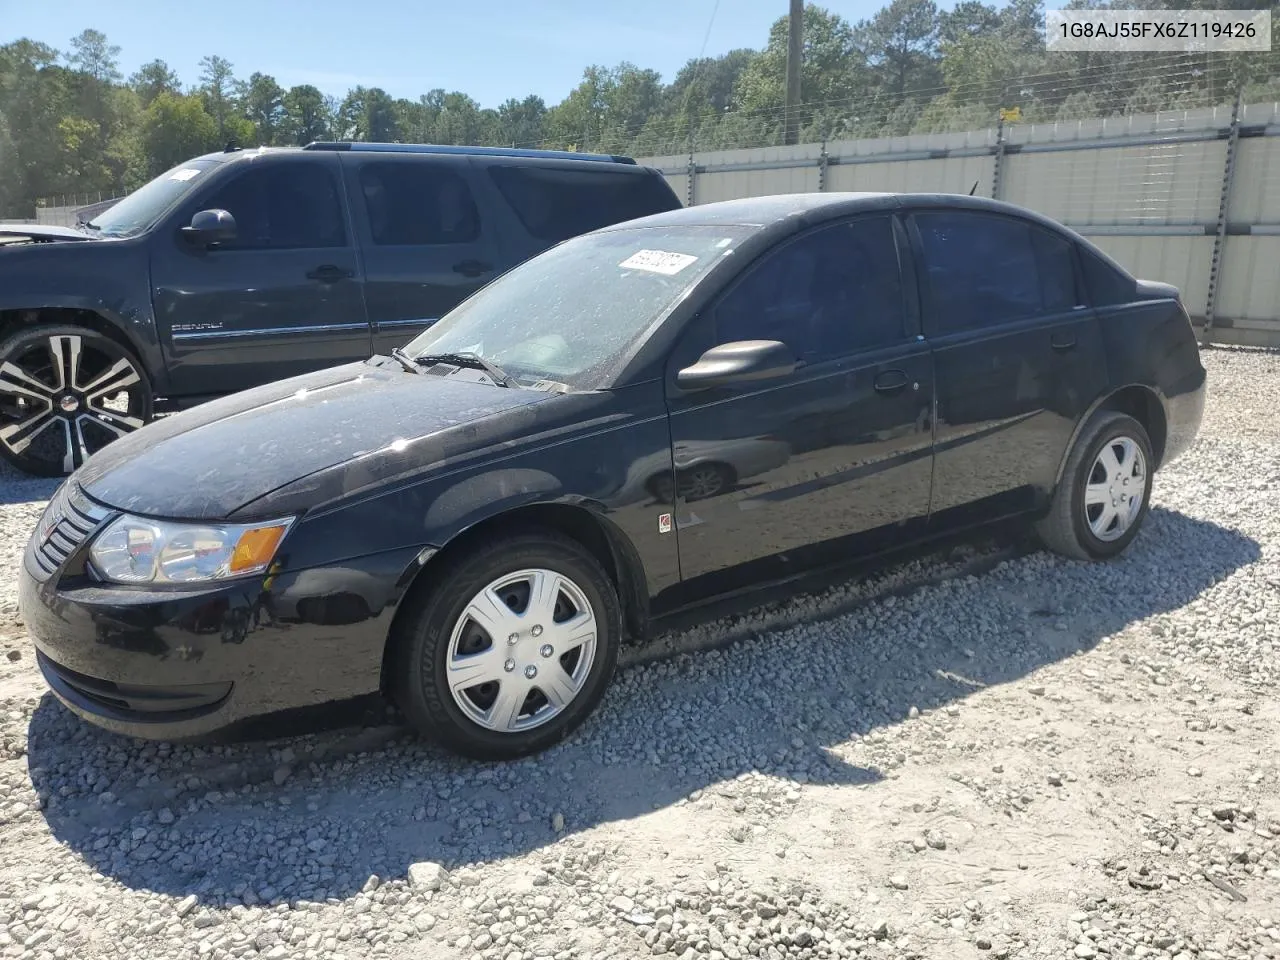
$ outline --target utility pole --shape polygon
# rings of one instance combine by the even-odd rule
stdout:
[[[803,54],[803,35],[802,31],[803,11],[803,0],[790,0],[789,25],[786,79],[784,130],[784,144],[791,145],[798,143],[799,131],[799,111],[801,91],[801,66]]]

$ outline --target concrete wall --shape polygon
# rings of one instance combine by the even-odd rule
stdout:
[[[996,197],[1042,212],[1076,229],[1141,277],[1177,284],[1192,314],[1202,321],[1208,312],[1215,245],[1220,249],[1220,272],[1213,312],[1215,340],[1280,346],[1280,104],[1250,104],[1241,110],[1222,243],[1216,241],[1232,123],[1230,106],[1063,123],[1018,125],[969,132],[698,153],[689,155],[645,158],[639,162],[660,168],[684,202],[698,204],[749,196],[816,191],[970,192]]]

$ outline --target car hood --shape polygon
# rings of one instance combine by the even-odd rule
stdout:
[[[97,238],[89,234],[71,227],[48,224],[8,224],[0,223],[0,237],[25,237],[39,241],[60,241],[64,240],[75,241],[93,240]]]
[[[215,400],[159,420],[104,447],[75,472],[74,479],[90,497],[110,507],[160,518],[211,520],[226,518],[244,505],[305,476],[363,456],[390,449],[425,466],[441,458],[443,437],[455,432],[475,437],[474,424],[547,400],[551,393],[408,373],[398,366],[359,362],[287,379]]]

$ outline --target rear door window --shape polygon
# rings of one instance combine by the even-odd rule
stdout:
[[[924,255],[924,267],[933,298],[935,321],[941,334],[996,325],[1000,323],[1066,311],[1083,302],[1077,283],[1073,246],[1067,239],[1018,218],[961,211],[916,214],[915,218]]]
[[[377,246],[427,246],[471,243],[480,238],[482,219],[469,186],[461,175],[445,166],[423,163],[370,162],[359,167],[359,182],[368,216],[372,241]]]
[[[498,190],[531,235],[549,245],[603,227],[674,208],[676,204],[665,183],[655,176],[638,172],[603,169],[573,170],[548,167],[496,165],[489,167],[489,174]]]

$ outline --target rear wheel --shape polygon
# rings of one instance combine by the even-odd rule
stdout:
[[[579,725],[596,707],[611,679],[617,660],[621,621],[616,591],[594,556],[576,542],[548,530],[487,541],[455,559],[430,586],[412,598],[396,623],[393,697],[416,730],[438,738],[456,752],[482,759],[512,758],[545,749]]]
[[[32,327],[18,331],[0,343],[0,455],[23,472],[41,476],[65,476],[80,466],[88,457],[117,438],[144,425],[151,418],[153,400],[150,385],[139,363],[118,343],[96,332],[79,326]]]
[[[1117,411],[1102,410],[1094,415],[1081,433],[1069,457],[1048,515],[1036,525],[1041,540],[1052,550],[1074,559],[1101,560],[1119,555],[1135,537],[1148,511],[1154,462],[1148,433],[1138,420]]]

